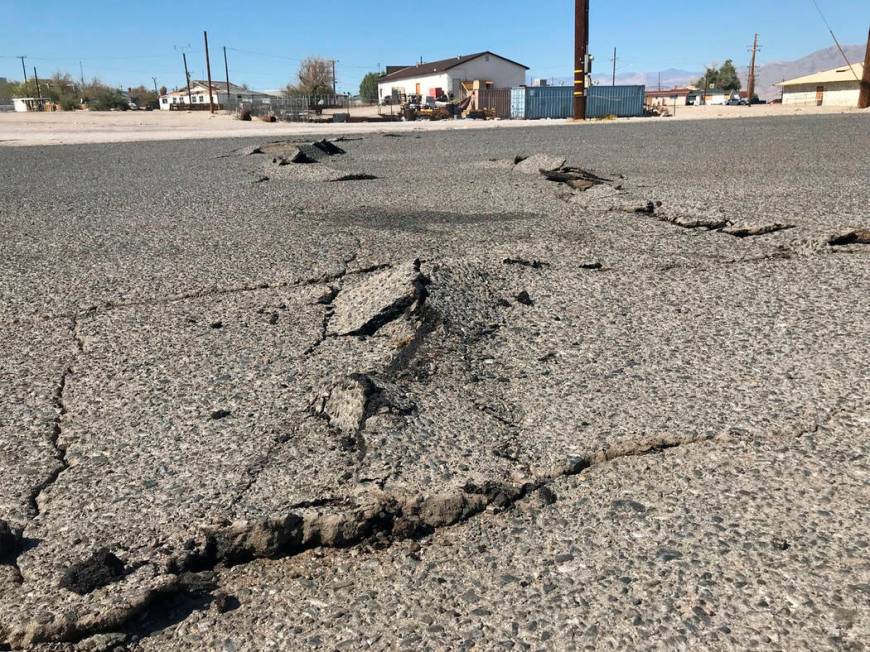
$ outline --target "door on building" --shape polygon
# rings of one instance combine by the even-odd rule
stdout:
[[[816,106],[823,106],[824,92],[824,86],[817,86],[816,91]]]
[[[419,96],[421,95],[421,85],[420,83],[416,83],[415,89],[416,88],[415,94]]]

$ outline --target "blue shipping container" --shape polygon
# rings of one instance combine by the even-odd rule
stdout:
[[[527,88],[526,103],[526,114],[528,119],[565,118],[572,116],[573,98],[573,87],[539,87]]]
[[[570,118],[573,113],[573,86],[561,87],[520,87],[512,89],[511,98],[511,117],[515,119]],[[587,118],[598,118],[613,115],[620,117],[637,117],[643,115],[643,107],[645,87],[641,85],[635,86],[594,86],[588,89],[587,108]]]
[[[613,115],[619,117],[640,117],[644,115],[645,85],[627,85],[625,86],[594,86],[588,89],[587,100],[587,117],[598,118]]]
[[[525,108],[526,106],[526,87],[516,87],[511,89],[511,119],[526,119],[526,114]]]

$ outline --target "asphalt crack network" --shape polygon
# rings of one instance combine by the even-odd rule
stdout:
[[[557,500],[550,487],[559,480],[590,472],[596,468],[622,459],[662,453],[666,451],[712,442],[738,439],[747,436],[739,430],[693,436],[659,435],[623,441],[587,454],[569,458],[566,463],[540,476],[518,484],[493,481],[472,482],[445,492],[410,496],[385,492],[373,493],[368,503],[354,503],[352,499],[333,496],[297,504],[294,508],[306,509],[352,507],[348,512],[290,514],[251,522],[238,522],[212,532],[183,557],[176,560],[174,569],[178,580],[152,602],[152,608],[132,609],[127,620],[104,625],[93,623],[74,632],[73,640],[79,641],[102,631],[137,632],[136,619],[148,619],[150,609],[159,609],[164,615],[173,611],[173,603],[187,604],[193,596],[185,579],[192,573],[211,573],[220,566],[234,566],[258,560],[290,557],[318,547],[347,548],[366,543],[380,548],[402,540],[418,540],[432,534],[439,529],[460,524],[485,512],[505,512],[536,493],[553,497],[544,504],[551,504]],[[800,437],[813,435],[838,412],[838,407],[822,418],[815,414],[811,424],[796,426],[793,431],[776,433],[782,436]],[[151,628],[146,637],[175,623],[179,619],[166,619],[158,629]],[[212,600],[206,598],[197,609],[183,611],[184,618],[193,611],[207,608]]]
[[[52,447],[56,465],[44,480],[33,488],[28,499],[28,515],[31,520],[39,516],[42,512],[41,501],[42,495],[56,483],[61,474],[70,467],[67,457],[67,450],[60,442],[63,430],[63,421],[67,413],[65,394],[69,378],[74,374],[73,365],[75,358],[84,353],[84,342],[78,331],[79,326],[77,318],[72,318],[71,332],[75,341],[76,351],[74,358],[63,370],[52,397],[52,402],[56,414],[51,425],[51,430],[49,436],[49,442]]]

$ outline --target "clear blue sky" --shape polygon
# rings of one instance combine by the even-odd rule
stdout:
[[[531,78],[570,76],[574,0],[460,0],[396,2],[392,0],[209,0],[0,0],[0,76],[21,79],[20,55],[27,55],[28,76],[35,65],[42,76],[62,69],[78,77],[81,59],[86,79],[96,76],[108,83],[124,87],[151,83],[152,76],[170,88],[184,81],[179,47],[187,47],[193,77],[204,76],[202,29],[208,29],[214,77],[224,76],[221,46],[228,46],[231,80],[260,89],[280,88],[293,78],[299,60],[310,54],[337,59],[339,89],[356,92],[362,74],[387,64],[410,64],[422,57],[432,60],[488,49],[529,65]],[[747,46],[756,30],[764,47],[759,62],[796,58],[833,44],[811,0],[622,0],[591,0],[591,50],[597,57],[596,73],[607,72],[613,46],[618,47],[619,72],[644,72],[675,68],[700,71],[704,64],[731,58],[740,66],[748,65]],[[817,0],[842,44],[865,43],[870,22],[870,0]]]

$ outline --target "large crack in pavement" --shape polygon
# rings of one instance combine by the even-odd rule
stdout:
[[[315,548],[347,548],[367,542],[382,547],[401,541],[429,536],[437,529],[460,524],[486,511],[505,512],[539,491],[545,504],[554,501],[550,486],[562,479],[579,475],[623,458],[657,454],[665,450],[746,436],[740,432],[730,432],[691,437],[664,434],[619,442],[588,454],[569,458],[565,464],[548,473],[520,483],[470,482],[458,489],[445,493],[412,495],[384,492],[372,493],[365,502],[344,497],[329,497],[298,506],[304,509],[327,507],[344,507],[353,502],[352,509],[328,513],[294,512],[253,522],[241,522],[216,530],[192,545],[190,550],[173,559],[173,579],[125,612],[121,606],[104,620],[96,618],[82,628],[68,622],[58,629],[56,625],[33,626],[26,632],[1,632],[8,645],[27,645],[55,641],[78,642],[103,632],[113,632],[140,637],[152,635],[198,609],[206,609],[216,599],[224,598],[209,579],[217,567],[244,564],[260,559],[276,559],[296,555]],[[780,436],[802,437],[816,432],[836,415],[838,408],[834,407],[821,417],[815,415],[810,424],[797,424],[790,433],[774,433]],[[181,604],[195,607],[178,611]],[[151,623],[146,631],[142,629],[145,622]],[[168,616],[177,611],[175,619]]]
[[[44,493],[50,489],[58,479],[61,474],[69,468],[66,449],[60,443],[63,430],[63,422],[67,413],[67,409],[64,396],[69,378],[74,374],[74,359],[63,369],[52,397],[53,407],[56,415],[51,425],[49,440],[56,463],[55,467],[44,480],[32,488],[28,501],[28,515],[31,520],[38,517],[42,510],[41,500]],[[74,317],[71,321],[71,334],[74,339],[77,353],[76,357],[84,353],[84,342],[78,331],[79,326],[78,319]]]

